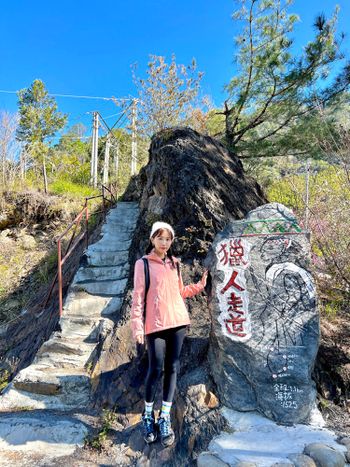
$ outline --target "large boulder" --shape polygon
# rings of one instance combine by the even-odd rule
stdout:
[[[311,376],[319,344],[319,318],[314,281],[309,271],[310,249],[308,235],[301,229],[291,211],[276,202],[259,207],[250,212],[243,221],[232,221],[216,236],[206,261],[211,271],[213,281],[211,305],[212,325],[209,353],[211,372],[216,382],[221,400],[230,407],[240,411],[258,410],[270,418],[284,424],[290,424],[306,421],[315,402],[316,395],[315,386]]]
[[[132,181],[122,200],[129,201],[139,201],[141,211],[131,245],[129,258],[131,266],[128,289],[122,309],[115,317],[116,327],[103,345],[97,367],[100,376],[96,377],[96,404],[115,407],[120,421],[126,428],[139,422],[144,403],[144,382],[147,370],[147,351],[138,355],[130,333],[130,307],[133,282],[133,267],[135,260],[143,255],[149,240],[149,234],[153,222],[161,220],[171,223],[174,227],[176,235],[173,252],[182,260],[181,272],[185,284],[198,281],[203,271],[201,261],[205,258],[215,236],[230,220],[243,218],[249,211],[267,202],[258,184],[244,173],[242,165],[238,158],[228,152],[223,145],[214,139],[187,128],[176,128],[160,132],[151,139],[149,162]],[[190,312],[191,324],[182,351],[180,372],[172,413],[178,442],[173,448],[174,465],[185,465],[206,447],[210,439],[224,427],[225,422],[218,409],[220,402],[216,403],[217,390],[209,371],[207,356],[211,324],[207,296],[203,293],[185,301]],[[156,410],[161,406],[161,386],[155,406]],[[159,466],[162,461],[157,459]]]

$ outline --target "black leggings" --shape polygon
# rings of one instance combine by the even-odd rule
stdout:
[[[146,402],[154,402],[157,386],[162,373],[164,363],[163,401],[172,402],[176,386],[177,377],[180,367],[180,355],[183,342],[186,332],[186,325],[178,327],[172,328],[159,331],[146,335],[148,354],[148,358],[149,364],[145,387],[145,398]]]

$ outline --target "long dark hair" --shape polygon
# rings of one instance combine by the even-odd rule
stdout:
[[[161,229],[156,230],[152,236],[152,238],[154,238],[162,234],[166,230],[168,231],[172,239],[174,238],[172,234],[169,230],[164,228],[159,228]],[[173,257],[172,247],[170,247],[166,253],[166,255],[171,261],[173,267],[175,268],[175,263]],[[150,239],[149,242],[149,243],[146,249],[145,254],[147,254],[151,252],[151,251],[154,247]]]

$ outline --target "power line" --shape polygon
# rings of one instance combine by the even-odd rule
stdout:
[[[127,115],[127,111],[129,110],[133,103],[133,100],[129,105],[124,111],[124,115]],[[115,123],[111,128],[110,131],[116,126],[118,122],[122,119],[123,115],[121,115],[121,116]]]
[[[116,116],[124,113],[124,111],[122,111],[108,116],[103,118],[105,119],[105,120]]]
[[[121,102],[125,101],[124,102],[132,100],[132,98],[122,98],[106,97],[96,96],[78,95],[62,94],[52,93],[48,93],[49,96],[58,97],[74,98],[89,99],[103,100],[116,102],[120,101]],[[0,93],[13,94],[17,94],[19,91],[0,90]]]

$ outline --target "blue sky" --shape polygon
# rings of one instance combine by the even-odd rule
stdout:
[[[65,0],[58,2],[17,0],[13,2],[2,2],[0,20],[0,89],[10,91],[28,87],[35,78],[43,79],[50,93],[81,95],[125,97],[136,93],[132,80],[130,65],[137,61],[141,74],[146,68],[149,54],[164,55],[169,59],[173,51],[178,63],[190,64],[192,57],[196,58],[199,70],[205,73],[202,83],[203,93],[211,95],[216,105],[220,105],[225,99],[223,85],[228,82],[233,73],[232,60],[236,27],[231,17],[236,4],[231,0],[179,0],[171,2],[167,0],[133,0],[127,1],[105,0],[101,2]],[[349,34],[350,0],[333,1],[329,0],[296,0],[290,11],[297,13],[302,18],[294,33],[296,49],[301,48],[313,35],[312,23],[316,13],[323,12],[330,15],[337,3],[341,6],[339,29]],[[120,110],[111,102],[56,97],[60,110],[69,114],[69,124],[81,122],[90,127],[89,111],[98,110],[106,117]],[[17,95],[0,93],[0,110],[16,111]]]

